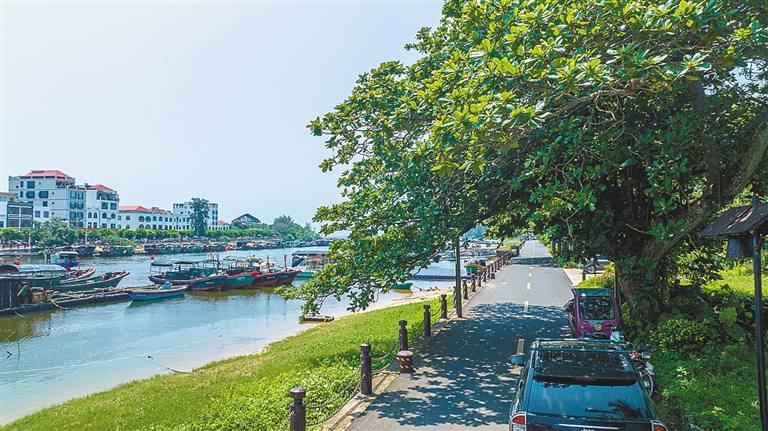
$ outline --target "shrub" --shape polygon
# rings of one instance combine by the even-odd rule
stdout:
[[[685,359],[696,353],[700,353],[708,347],[716,343],[718,339],[716,332],[706,323],[683,319],[671,319],[661,323],[656,329],[652,331],[649,338],[651,342],[662,355],[667,358],[681,359]]]

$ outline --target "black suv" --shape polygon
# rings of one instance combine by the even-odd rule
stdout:
[[[511,364],[518,366],[523,366],[517,392],[510,411],[510,431],[544,431],[667,431],[635,369],[627,351],[622,349],[620,345],[607,341],[571,340],[537,340],[533,342],[526,361],[522,354],[511,357]]]

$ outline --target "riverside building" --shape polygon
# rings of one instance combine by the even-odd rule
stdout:
[[[101,184],[91,185],[86,183],[85,187],[86,191],[86,227],[90,229],[101,229],[105,228],[116,229],[122,229],[122,217],[119,210],[119,194],[114,190]]]
[[[10,176],[9,181],[8,191],[17,195],[17,202],[32,203],[32,220],[36,222],[44,222],[56,218],[64,220],[73,228],[85,228],[85,208],[86,190],[85,186],[77,186],[74,178],[58,170],[33,170],[26,175]],[[30,228],[31,224],[27,226],[8,226],[23,229]],[[10,212],[8,222],[11,223]],[[26,221],[26,217],[18,221]]]

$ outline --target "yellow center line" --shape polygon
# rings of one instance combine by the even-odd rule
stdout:
[[[532,266],[528,269],[532,270],[534,268]]]
[[[530,301],[525,301],[524,304],[524,313],[527,313],[528,312],[529,302]]]
[[[530,281],[528,284],[527,282],[527,290],[530,290],[531,286],[531,285]]]
[[[517,350],[517,354],[523,354],[525,341],[524,339],[519,339],[518,341]]]
[[[529,277],[532,277],[532,273],[529,273]]]

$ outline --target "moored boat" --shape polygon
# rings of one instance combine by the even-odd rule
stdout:
[[[250,273],[244,272],[243,273],[237,274],[228,275],[225,283],[222,289],[236,289],[247,288],[253,283],[253,277]]]
[[[278,274],[278,279],[277,284],[278,286],[283,285],[291,285],[295,278],[299,275],[301,271],[295,270],[285,270],[283,271],[275,272],[275,274]]]
[[[277,273],[262,273],[253,276],[253,281],[251,286],[256,287],[276,287],[278,282],[279,276]]]
[[[135,288],[128,290],[128,294],[131,300],[149,300],[183,296],[187,289],[186,285],[171,286],[167,285],[151,287]]]
[[[101,257],[113,257],[128,256],[132,256],[135,251],[133,246],[126,246],[118,245],[116,246],[110,246],[104,247],[97,253]]]
[[[46,263],[58,265],[62,267],[67,270],[76,267],[80,265],[78,253],[75,251],[62,251],[52,254],[46,254]]]
[[[189,290],[196,291],[208,291],[221,290],[227,280],[226,275],[217,275],[214,268],[211,268],[199,266],[199,262],[185,261],[177,261],[173,262],[163,261],[152,261],[150,268],[149,280],[154,283],[163,285],[166,281],[173,285],[187,285]]]
[[[89,277],[84,279],[66,280],[61,280],[58,284],[54,284],[45,290],[62,291],[71,291],[90,290],[100,288],[105,288],[116,287],[122,279],[129,275],[129,271],[122,271],[118,272],[107,272],[103,274]]]

